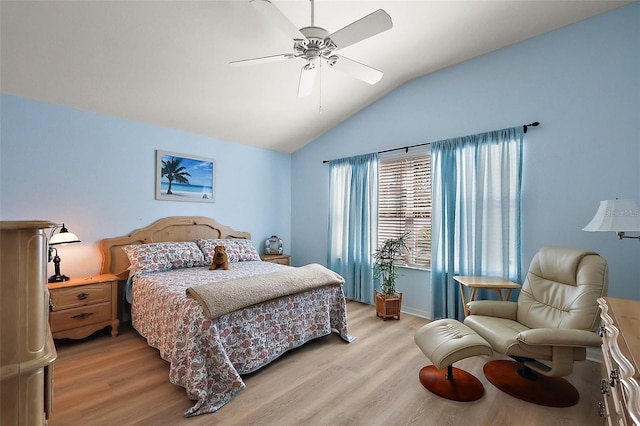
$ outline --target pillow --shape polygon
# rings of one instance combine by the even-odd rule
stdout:
[[[131,264],[130,269],[136,272],[150,272],[198,266],[204,266],[204,257],[202,252],[196,244],[192,242],[161,242],[159,243],[154,243],[124,246],[123,249],[127,255]]]
[[[261,259],[256,249],[251,240],[238,239],[236,242],[239,246],[240,250],[239,257],[239,262],[246,261],[260,261]]]
[[[195,242],[200,249],[204,256],[204,261],[205,265],[209,265],[213,263],[214,250],[215,246],[220,245],[225,246],[229,263],[238,262],[239,258],[239,250],[237,245],[232,242],[236,241],[232,239],[196,239]]]
[[[204,254],[204,260],[205,264],[210,265],[213,261],[214,251],[215,245],[221,245],[225,246],[229,262],[231,263],[243,261],[256,260],[260,260],[260,257],[251,240],[239,239],[198,239],[194,241]]]

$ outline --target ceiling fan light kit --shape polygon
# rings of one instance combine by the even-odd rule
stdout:
[[[375,84],[384,76],[381,71],[333,52],[354,44],[392,28],[392,19],[384,10],[380,9],[356,21],[333,33],[329,33],[326,29],[314,25],[314,0],[311,0],[311,26],[304,27],[299,29],[268,0],[251,0],[251,4],[267,19],[282,32],[293,39],[293,53],[287,53],[234,61],[229,64],[234,65],[250,65],[296,58],[301,58],[306,61],[301,70],[298,89],[298,97],[307,96],[312,92],[318,67],[324,62],[330,67],[338,70],[369,84]]]

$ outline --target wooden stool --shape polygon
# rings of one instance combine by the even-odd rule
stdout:
[[[422,385],[430,391],[444,398],[457,401],[473,401],[482,397],[484,390],[482,383],[473,375],[463,370],[452,367],[453,363],[468,357],[493,354],[491,346],[481,337],[468,327],[458,321],[451,319],[441,319],[425,325],[416,331],[413,339],[422,351],[433,364],[420,369],[419,378]]]

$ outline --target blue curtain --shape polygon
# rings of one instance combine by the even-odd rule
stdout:
[[[330,202],[328,248],[328,267],[341,275],[345,278],[345,298],[366,303],[374,303],[373,265],[372,256],[377,244],[378,188],[378,157],[376,153],[332,161],[329,166],[330,170],[329,189]]]
[[[462,320],[464,316],[458,283],[453,280],[454,275],[497,276],[520,282],[521,246],[521,222],[520,215],[523,130],[519,127],[431,143],[432,165],[433,228],[432,233],[432,312],[434,318],[454,318]],[[486,298],[494,295],[479,295]]]

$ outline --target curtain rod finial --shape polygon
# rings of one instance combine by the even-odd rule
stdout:
[[[536,127],[540,125],[541,124],[537,121],[534,121],[534,122],[527,124],[523,125],[523,132],[526,133],[527,133],[528,127]]]

